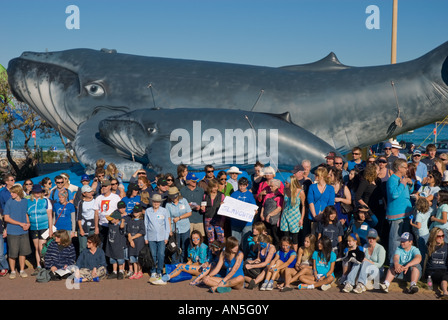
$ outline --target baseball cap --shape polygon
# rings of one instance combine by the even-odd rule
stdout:
[[[189,181],[187,180],[197,181],[198,179],[196,175],[194,173],[190,172],[187,174],[186,180]]]
[[[367,236],[367,238],[377,238],[378,236],[378,234],[376,230],[372,228],[370,229],[369,230]]]
[[[87,174],[83,174],[81,178],[81,182],[84,181],[90,181],[90,179],[88,175]]]
[[[305,171],[304,167],[300,164],[298,165],[296,165],[292,171],[293,175],[294,174],[300,171]]]
[[[384,143],[383,149],[384,148],[391,148],[392,146],[393,145],[389,142],[388,142]]]
[[[400,240],[402,242],[409,241],[413,241],[413,236],[412,234],[408,232],[405,232],[401,235]]]
[[[117,204],[117,209],[126,208],[126,203],[123,201],[119,201]]]
[[[336,155],[335,152],[329,152],[325,158],[328,159],[334,159]]]
[[[81,190],[82,193],[89,192],[91,192],[93,189],[88,185],[86,185],[82,187]]]

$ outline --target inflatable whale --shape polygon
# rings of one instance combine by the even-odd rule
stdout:
[[[212,157],[209,150],[225,152],[227,146],[215,146],[198,139],[199,146],[191,139],[189,157],[178,156],[180,151],[187,155],[186,145],[179,145],[183,139],[172,137],[180,132],[194,136],[194,125],[199,120],[205,130],[216,130],[214,138],[228,130],[240,129],[244,132],[250,128],[255,135],[277,131],[277,150],[266,150],[270,161],[276,151],[278,163],[270,163],[286,170],[304,159],[311,159],[314,166],[324,161],[325,156],[330,150],[344,155],[356,146],[364,147],[444,118],[448,113],[448,41],[423,56],[411,61],[391,65],[364,67],[352,67],[341,64],[333,53],[314,63],[275,68],[258,66],[189,60],[148,57],[118,53],[114,50],[75,49],[57,52],[39,53],[26,52],[9,62],[7,71],[12,92],[17,99],[27,103],[52,125],[73,141],[72,145],[80,162],[92,168],[99,157],[115,163],[127,178],[137,169],[147,165],[162,173],[172,169],[180,158],[187,166],[200,168],[212,161],[224,167],[236,164],[251,165],[257,157]],[[133,127],[136,123],[144,129],[144,138],[136,133]],[[257,123],[250,122],[256,115]],[[203,131],[195,136],[205,136]],[[137,114],[141,121],[134,121]],[[280,156],[286,152],[289,156]]]

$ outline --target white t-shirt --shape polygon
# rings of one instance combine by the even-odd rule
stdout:
[[[106,226],[108,225],[108,221],[105,217],[111,214],[111,213],[117,209],[117,205],[118,203],[121,199],[117,194],[111,193],[110,195],[106,197],[102,194],[98,196],[95,200],[94,208],[96,212],[97,209],[99,213],[99,225]]]

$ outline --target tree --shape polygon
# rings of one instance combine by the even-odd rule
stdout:
[[[17,178],[17,181],[36,176],[36,160],[31,148],[28,146],[32,136],[32,132],[37,130],[43,134],[48,136],[57,132],[29,106],[22,102],[17,101],[13,96],[10,89],[5,68],[0,65],[0,136],[3,140],[5,144],[7,160],[12,167]],[[12,156],[11,143],[15,130],[20,131],[24,136],[24,141],[25,159],[23,163],[18,163]]]

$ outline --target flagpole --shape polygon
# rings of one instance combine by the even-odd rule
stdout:
[[[398,13],[397,15],[398,7],[398,0],[393,0],[393,8],[392,27],[392,37],[391,56],[391,64],[395,64],[396,62],[397,42],[397,19]]]

